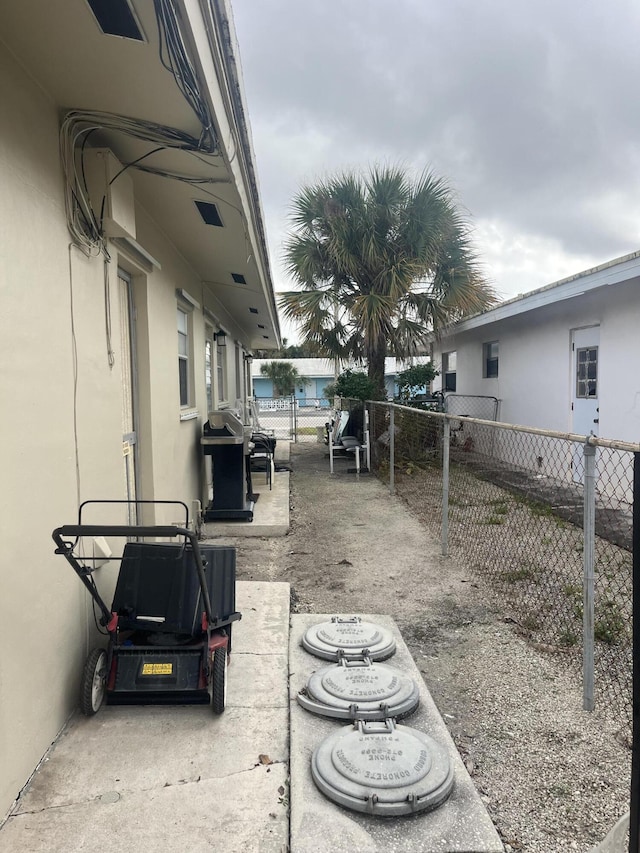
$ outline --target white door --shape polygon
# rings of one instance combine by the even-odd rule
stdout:
[[[137,497],[137,444],[136,421],[136,374],[133,300],[131,278],[123,271],[118,269],[119,319],[122,351],[120,360],[122,393],[122,431],[123,465],[125,496],[128,501],[135,501]],[[137,511],[135,503],[129,503],[128,508],[128,524],[133,525],[137,524]]]
[[[572,432],[581,435],[599,434],[599,384],[598,371],[599,349],[599,326],[572,330]],[[576,448],[573,461],[573,479],[578,482],[582,482],[584,472],[582,448]]]

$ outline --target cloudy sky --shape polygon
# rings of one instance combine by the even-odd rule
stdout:
[[[476,242],[486,273],[501,297],[509,298],[640,248],[640,4],[635,0],[243,0],[232,0],[276,290],[289,289],[280,258],[290,200],[300,186],[348,167],[362,167],[374,162],[400,162],[417,171],[427,166],[447,179],[474,223]]]

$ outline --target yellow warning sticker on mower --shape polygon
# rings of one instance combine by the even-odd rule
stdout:
[[[144,663],[143,665],[141,674],[144,675],[154,676],[159,675],[173,675],[173,663]]]

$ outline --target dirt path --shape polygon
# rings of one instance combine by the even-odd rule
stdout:
[[[453,560],[442,558],[432,533],[372,476],[347,474],[344,461],[331,478],[322,445],[292,445],[291,533],[281,540],[234,540],[238,549],[239,579],[286,580],[292,585],[294,608],[319,613],[387,613],[396,620],[504,841],[505,849],[538,853],[564,853],[568,850],[586,851],[603,836],[628,805],[630,752],[616,740],[616,726],[599,713],[582,713],[580,686],[558,659],[532,649],[490,605],[480,582]]]

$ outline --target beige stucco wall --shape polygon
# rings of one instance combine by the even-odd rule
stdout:
[[[105,293],[102,258],[88,259],[68,243],[58,145],[58,111],[48,97],[0,46],[0,299],[2,435],[2,487],[0,494],[3,533],[0,572],[0,750],[0,820],[77,704],[82,665],[90,647],[100,643],[83,586],[62,557],[55,555],[51,532],[57,526],[75,522],[79,500],[125,497],[122,449],[121,351],[117,272],[120,263],[132,276],[136,317],[140,421],[139,425],[140,499],[184,500],[189,506],[207,490],[199,438],[207,411],[204,370],[205,319],[202,310],[205,295],[196,274],[154,225],[152,217],[136,204],[136,240],[162,264],[151,272],[141,270],[112,244],[109,280],[113,367],[109,364],[105,326]],[[201,306],[192,313],[193,418],[181,421],[177,363],[176,288],[183,288]],[[117,567],[113,564],[98,570],[96,579],[109,605]],[[143,519],[163,523],[179,520],[174,510]],[[235,374],[233,348],[229,347],[227,379],[233,388]],[[94,522],[124,521],[123,517],[91,515]]]
[[[0,390],[2,405],[2,488],[0,494],[3,533],[0,572],[0,641],[4,650],[0,660],[0,815],[5,812],[76,703],[80,668],[88,646],[90,629],[84,590],[63,559],[55,556],[51,533],[57,525],[74,521],[77,508],[76,464],[74,425],[73,342],[70,314],[70,264],[72,269],[76,344],[78,354],[77,421],[80,496],[116,490],[113,473],[119,447],[116,440],[110,441],[113,396],[120,388],[106,365],[100,268],[68,247],[58,150],[58,115],[54,106],[0,47],[0,183],[3,192],[0,207],[0,338],[3,350]]]

